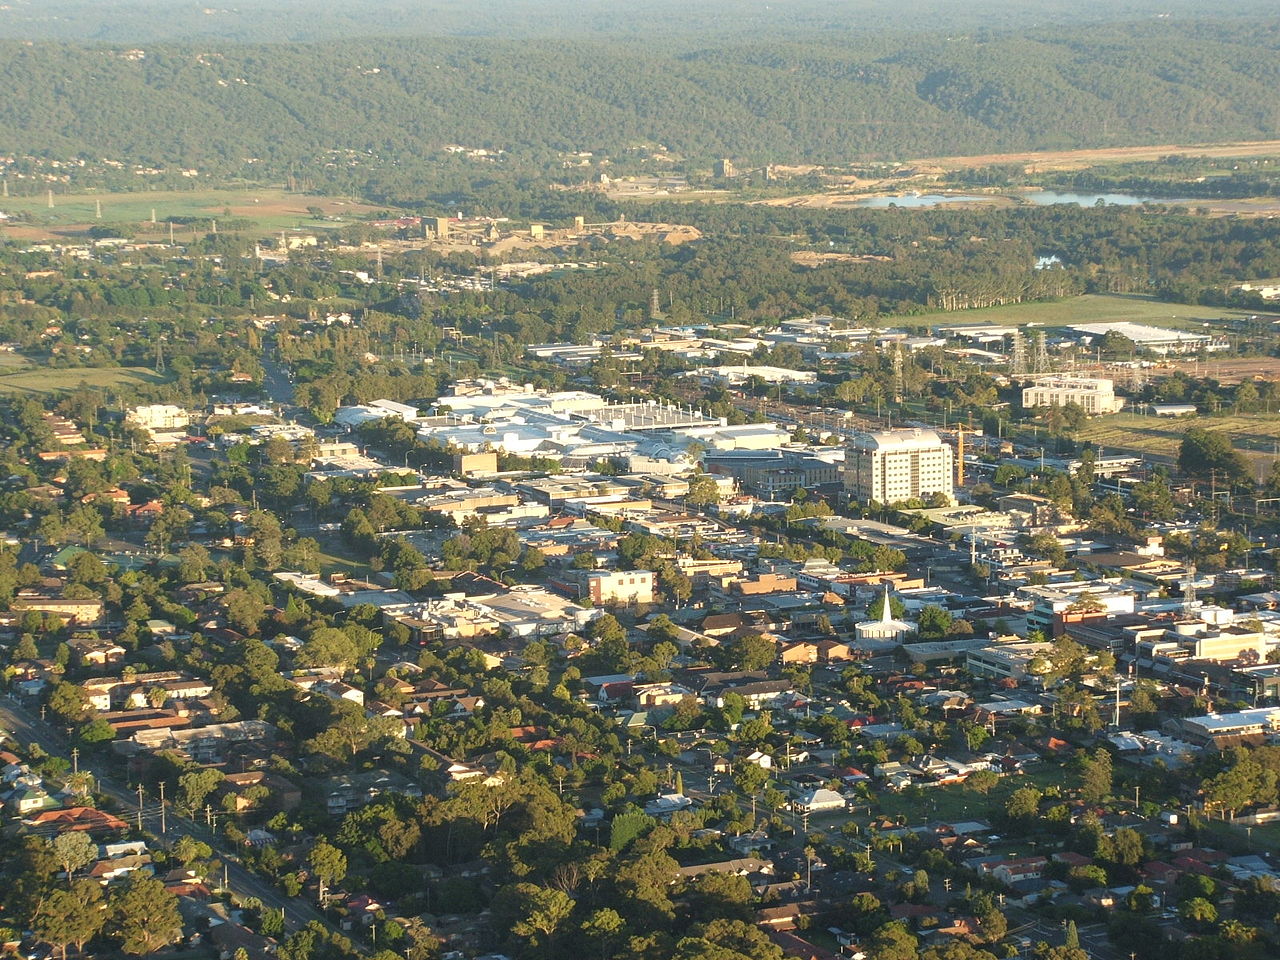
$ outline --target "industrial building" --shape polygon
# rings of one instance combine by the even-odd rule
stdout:
[[[1075,404],[1092,416],[1117,412],[1124,406],[1124,399],[1115,397],[1113,381],[1109,379],[1076,377],[1055,376],[1038,379],[1023,390],[1023,408],[1060,407]]]

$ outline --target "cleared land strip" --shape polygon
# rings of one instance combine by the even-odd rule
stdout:
[[[1075,169],[1109,163],[1151,161],[1175,154],[1222,158],[1273,155],[1280,154],[1280,140],[1267,140],[1211,144],[1175,144],[1036,152],[1026,152],[930,158],[919,159],[916,163],[947,169],[960,169],[1005,164],[1022,163],[1041,171],[1064,169]]]

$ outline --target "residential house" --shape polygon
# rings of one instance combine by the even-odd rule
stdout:
[[[312,687],[312,691],[333,700],[344,700],[363,706],[365,699],[364,692],[358,688],[342,681],[329,680],[318,683]]]
[[[116,642],[93,635],[88,636],[74,636],[67,641],[67,645],[75,659],[82,665],[88,667],[103,667],[121,662],[127,650]]]
[[[645,710],[666,706],[673,706],[688,698],[695,698],[694,692],[680,684],[668,682],[667,683],[635,684],[633,690],[638,709]]]
[[[819,661],[819,645],[811,641],[798,641],[791,643],[787,643],[782,646],[779,653],[779,661],[783,664],[812,664]]]
[[[59,802],[47,793],[42,785],[24,785],[17,788],[9,798],[7,805],[12,812],[21,817],[26,817],[32,814],[57,808],[60,806]]]
[[[844,796],[834,791],[822,787],[804,792],[792,802],[792,808],[798,812],[811,813],[845,809],[846,801]]]
[[[724,696],[729,693],[736,693],[744,699],[748,710],[757,711],[794,693],[794,684],[785,678],[775,680],[758,680],[740,683],[729,683],[718,687],[711,693],[703,692],[704,700],[710,700],[711,704],[719,708],[724,707]]]
[[[677,793],[662,794],[645,804],[644,812],[654,817],[666,818],[681,810],[691,808],[694,802],[684,795]]]
[[[1006,885],[1013,886],[1024,881],[1040,879],[1048,864],[1047,857],[1036,855],[1031,856],[1001,860],[985,865],[983,872]]]
[[[149,875],[154,875],[154,866],[150,853],[142,853],[115,858],[100,860],[89,869],[88,876],[105,885],[112,881],[128,875],[136,871]]]
[[[124,831],[129,826],[119,818],[90,807],[70,807],[56,810],[47,810],[24,819],[24,826],[34,831],[58,833],[72,831],[82,831],[95,834]]]
[[[748,876],[760,874],[771,875],[774,871],[772,863],[756,857],[745,857],[708,863],[678,867],[677,876],[686,879],[692,879],[711,874],[724,874],[742,876]]]
[[[237,813],[262,805],[276,810],[291,811],[301,804],[301,789],[290,781],[277,774],[259,770],[227,774],[215,792],[223,806],[227,804],[226,797],[232,797],[231,804]],[[260,795],[264,789],[266,794]]]
[[[417,797],[422,796],[422,790],[418,784],[399,774],[384,770],[374,770],[354,775],[343,775],[330,778],[325,787],[327,811],[332,815],[339,816],[365,805],[386,793]]]

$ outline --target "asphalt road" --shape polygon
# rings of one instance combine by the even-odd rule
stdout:
[[[170,843],[187,834],[210,845],[225,865],[228,887],[237,899],[257,898],[267,908],[284,912],[286,930],[295,930],[313,921],[331,926],[323,915],[309,901],[286,896],[266,880],[243,867],[236,852],[227,847],[224,840],[204,825],[179,814],[172,806],[167,806],[164,818],[166,830],[161,832],[161,815],[159,804],[152,801],[143,805],[143,823],[146,833]],[[48,754],[70,759],[70,749],[62,732],[13,700],[0,700],[0,723],[20,745],[36,743]],[[96,782],[96,791],[113,799],[120,805],[122,818],[129,819],[137,814],[138,800],[136,789],[132,791],[104,772],[101,763],[85,762],[80,766],[93,772]]]
[[[262,387],[273,405],[281,407],[290,407],[293,402],[294,388],[286,367],[277,361],[263,358],[262,362],[264,374]]]

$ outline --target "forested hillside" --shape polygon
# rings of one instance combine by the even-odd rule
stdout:
[[[0,152],[180,163],[223,174],[241,170],[246,158],[260,158],[259,170],[309,163],[328,150],[351,150],[385,159],[415,160],[449,142],[500,148],[531,158],[570,148],[614,154],[641,143],[662,143],[683,156],[785,161],[917,156],[1007,150],[1276,137],[1280,111],[1274,92],[1280,82],[1280,20],[1244,25],[1166,22],[1033,30],[1010,35],[844,40],[814,33],[809,41],[665,48],[636,41],[447,39],[384,40],[308,45],[147,45],[142,56],[122,47],[0,43]]]

